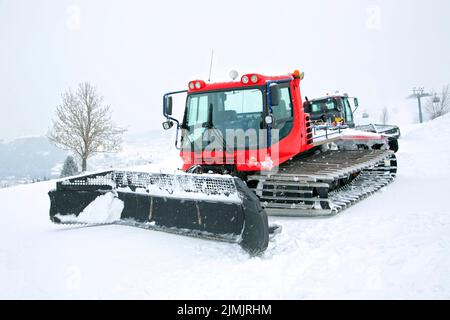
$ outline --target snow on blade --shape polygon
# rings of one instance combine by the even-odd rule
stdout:
[[[234,180],[231,176],[210,174],[206,175],[201,175],[181,173],[173,174],[150,174],[148,182],[145,186],[137,188],[133,191],[128,187],[120,187],[116,189],[121,192],[136,192],[164,198],[171,198],[191,200],[196,200],[231,203],[243,203],[235,185]],[[124,172],[125,181],[130,176],[142,181],[145,178],[139,173],[135,173],[129,172],[128,175]]]
[[[91,223],[112,223],[120,220],[124,205],[123,201],[117,198],[114,193],[110,192],[103,195],[99,196],[84,209],[78,216],[72,215],[68,216],[60,215],[55,216],[63,222]]]

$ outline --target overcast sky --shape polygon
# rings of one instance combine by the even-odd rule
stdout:
[[[41,135],[46,133],[56,106],[60,103],[61,93],[83,81],[89,81],[94,84],[113,108],[115,122],[137,132],[161,128],[161,99],[164,92],[186,88],[189,79],[207,79],[211,50],[215,52],[212,80],[227,80],[230,69],[236,69],[240,73],[285,74],[297,68],[305,72],[302,90],[304,95],[313,97],[337,90],[358,96],[363,109],[374,115],[384,106],[389,107],[398,117],[400,108],[415,109],[415,104],[405,99],[413,86],[423,85],[428,89],[439,89],[450,80],[450,0],[383,0],[246,1],[187,1],[35,0],[0,0],[0,139],[29,135]]]

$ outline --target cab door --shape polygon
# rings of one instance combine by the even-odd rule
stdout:
[[[348,126],[352,128],[355,126],[353,116],[353,114],[348,98],[344,98],[343,101],[345,118],[345,122]]]

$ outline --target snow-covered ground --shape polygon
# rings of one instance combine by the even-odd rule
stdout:
[[[83,227],[62,227],[51,224],[48,218],[49,201],[47,193],[54,185],[53,181],[0,190],[0,298],[179,298],[184,299],[207,298],[255,299],[342,298],[450,298],[450,214],[448,184],[450,177],[450,114],[440,119],[410,128],[403,132],[398,155],[399,173],[395,182],[380,192],[335,217],[318,219],[290,218],[270,219],[284,226],[282,231],[262,257],[250,258],[239,246],[122,226]],[[167,155],[172,146],[162,145],[158,156]]]
[[[175,154],[175,160],[178,160],[176,156],[178,153],[174,145],[175,143],[174,130],[168,132],[161,130],[154,130],[139,134],[129,134],[124,136],[124,142],[121,150],[117,153],[102,153],[96,154],[88,161],[88,169],[92,171],[105,170],[111,168],[144,166],[150,164],[155,164],[159,167],[163,162],[165,167],[170,160],[170,166],[174,163],[173,159]]]

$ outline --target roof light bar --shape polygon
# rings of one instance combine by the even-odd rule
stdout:
[[[205,83],[204,81],[200,80],[192,80],[194,81],[190,81],[188,85],[190,91],[191,90],[198,90],[204,88],[206,84]]]

